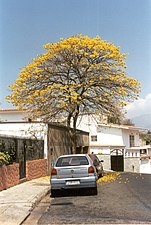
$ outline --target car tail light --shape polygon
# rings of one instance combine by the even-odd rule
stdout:
[[[88,169],[88,173],[94,173],[94,169],[93,166],[90,166]]]
[[[51,172],[51,176],[56,176],[57,174],[57,170],[54,168],[52,168]]]

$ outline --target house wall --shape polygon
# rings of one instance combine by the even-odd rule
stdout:
[[[62,126],[57,126],[59,127],[54,126],[51,124],[49,124],[48,135],[48,148],[49,156],[51,155],[52,157],[50,158],[54,161],[55,161],[57,157],[63,154],[70,154],[72,151],[71,147],[72,149],[73,144],[71,140],[71,138],[69,134],[69,130],[66,127]],[[81,131],[77,131],[77,144],[78,148],[79,146],[83,147],[85,146],[89,146],[89,134],[85,132]]]
[[[148,148],[148,155],[151,156],[151,148]]]
[[[103,160],[105,160],[104,161],[103,165],[105,170],[110,170],[111,168],[111,151],[114,149],[124,149],[124,156],[123,154],[124,162],[124,171],[130,172],[149,171],[150,171],[150,162],[144,159],[144,163],[139,163],[141,162],[140,157],[140,152],[139,148],[138,150],[130,148],[130,135],[134,135],[134,146],[140,146],[141,144],[139,136],[139,129],[130,126],[113,124],[107,124],[107,120],[101,121],[98,117],[94,118],[96,117],[89,115],[84,115],[81,120],[81,122],[79,119],[79,129],[85,130],[90,132],[90,152],[94,152],[94,154],[98,154],[99,158]],[[91,141],[91,135],[97,136],[97,141]],[[147,155],[151,155],[151,148],[150,150],[148,149]]]
[[[77,140],[77,147],[80,146],[86,147],[89,146],[89,133],[86,133],[82,131],[77,131],[77,136],[76,134]]]
[[[71,154],[72,152],[72,148],[73,144],[70,137],[68,128],[65,127],[60,125],[61,126],[56,126],[52,124],[49,124],[48,127],[48,133],[47,146],[47,150],[48,168],[48,174],[50,174],[52,165],[60,155],[67,154]],[[77,146],[89,146],[89,134],[85,132],[79,131],[77,135]]]
[[[140,163],[140,171],[138,172],[142,173],[151,174],[151,158],[141,158]]]
[[[19,122],[24,121],[28,121],[28,116],[27,118],[28,114],[24,111],[20,111],[16,110],[11,109],[13,110],[0,110],[0,121],[3,122],[17,122],[17,121]]]
[[[106,117],[100,117],[98,114],[97,116],[93,115],[84,115],[78,118],[78,127],[76,128],[89,132],[90,134],[90,149],[92,150],[93,147],[95,147],[96,153],[98,148],[96,147],[107,146],[125,146],[126,148],[130,147],[129,136],[130,135],[134,135],[135,137],[135,146],[140,146],[139,134],[139,130],[131,128],[128,126],[113,124],[107,124],[107,120]],[[97,142],[91,141],[91,135],[97,135]]]
[[[123,143],[122,133],[121,129],[119,129],[111,127],[103,127],[99,126],[98,129],[98,134],[97,132],[98,138],[98,140],[96,144],[102,146],[121,146],[125,145]],[[91,146],[92,144],[92,142],[94,146],[95,144],[95,143],[91,141],[90,144]]]
[[[86,115],[79,116],[77,122],[77,129],[79,129],[90,133],[97,134],[97,125],[100,120],[100,117],[98,116],[93,117],[95,116],[93,115],[86,114]]]
[[[135,141],[135,146],[140,146],[139,131],[135,130],[129,130],[123,129],[122,132],[123,142],[126,147],[129,148],[130,146],[129,136],[132,135],[134,135],[134,141],[135,139],[134,143]]]

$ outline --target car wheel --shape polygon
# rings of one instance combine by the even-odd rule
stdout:
[[[58,190],[51,189],[51,197],[57,197],[61,196],[61,192],[62,191]]]
[[[98,194],[97,187],[92,188],[88,189],[88,194],[91,195],[97,195]]]
[[[97,195],[98,193],[97,187],[96,187],[92,189],[92,195]]]

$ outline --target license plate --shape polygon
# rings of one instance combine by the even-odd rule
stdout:
[[[66,185],[76,185],[80,184],[80,181],[68,181],[67,180]]]

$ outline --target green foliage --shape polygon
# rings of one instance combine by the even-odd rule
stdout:
[[[108,123],[119,124],[120,124],[120,118],[118,117],[108,117]]]
[[[150,135],[146,135],[144,138],[145,142],[146,140],[146,145],[150,145],[151,143],[151,136]]]
[[[11,142],[7,140],[7,142],[3,140],[1,140],[0,143],[0,150],[1,156],[3,163],[5,160],[3,159],[6,159],[7,163],[6,161],[6,164],[11,164],[16,161],[16,151],[14,143],[11,143]]]
[[[9,160],[9,164],[11,164],[16,161],[16,150],[11,146],[8,150],[8,154],[10,158]]]
[[[149,130],[148,133],[145,134],[143,133],[140,134],[141,139],[146,142],[146,145],[150,145],[151,143],[151,135]]]
[[[11,156],[10,158],[10,155],[8,153],[8,152],[3,153],[5,152],[0,152],[0,166],[7,165],[9,164]]]

